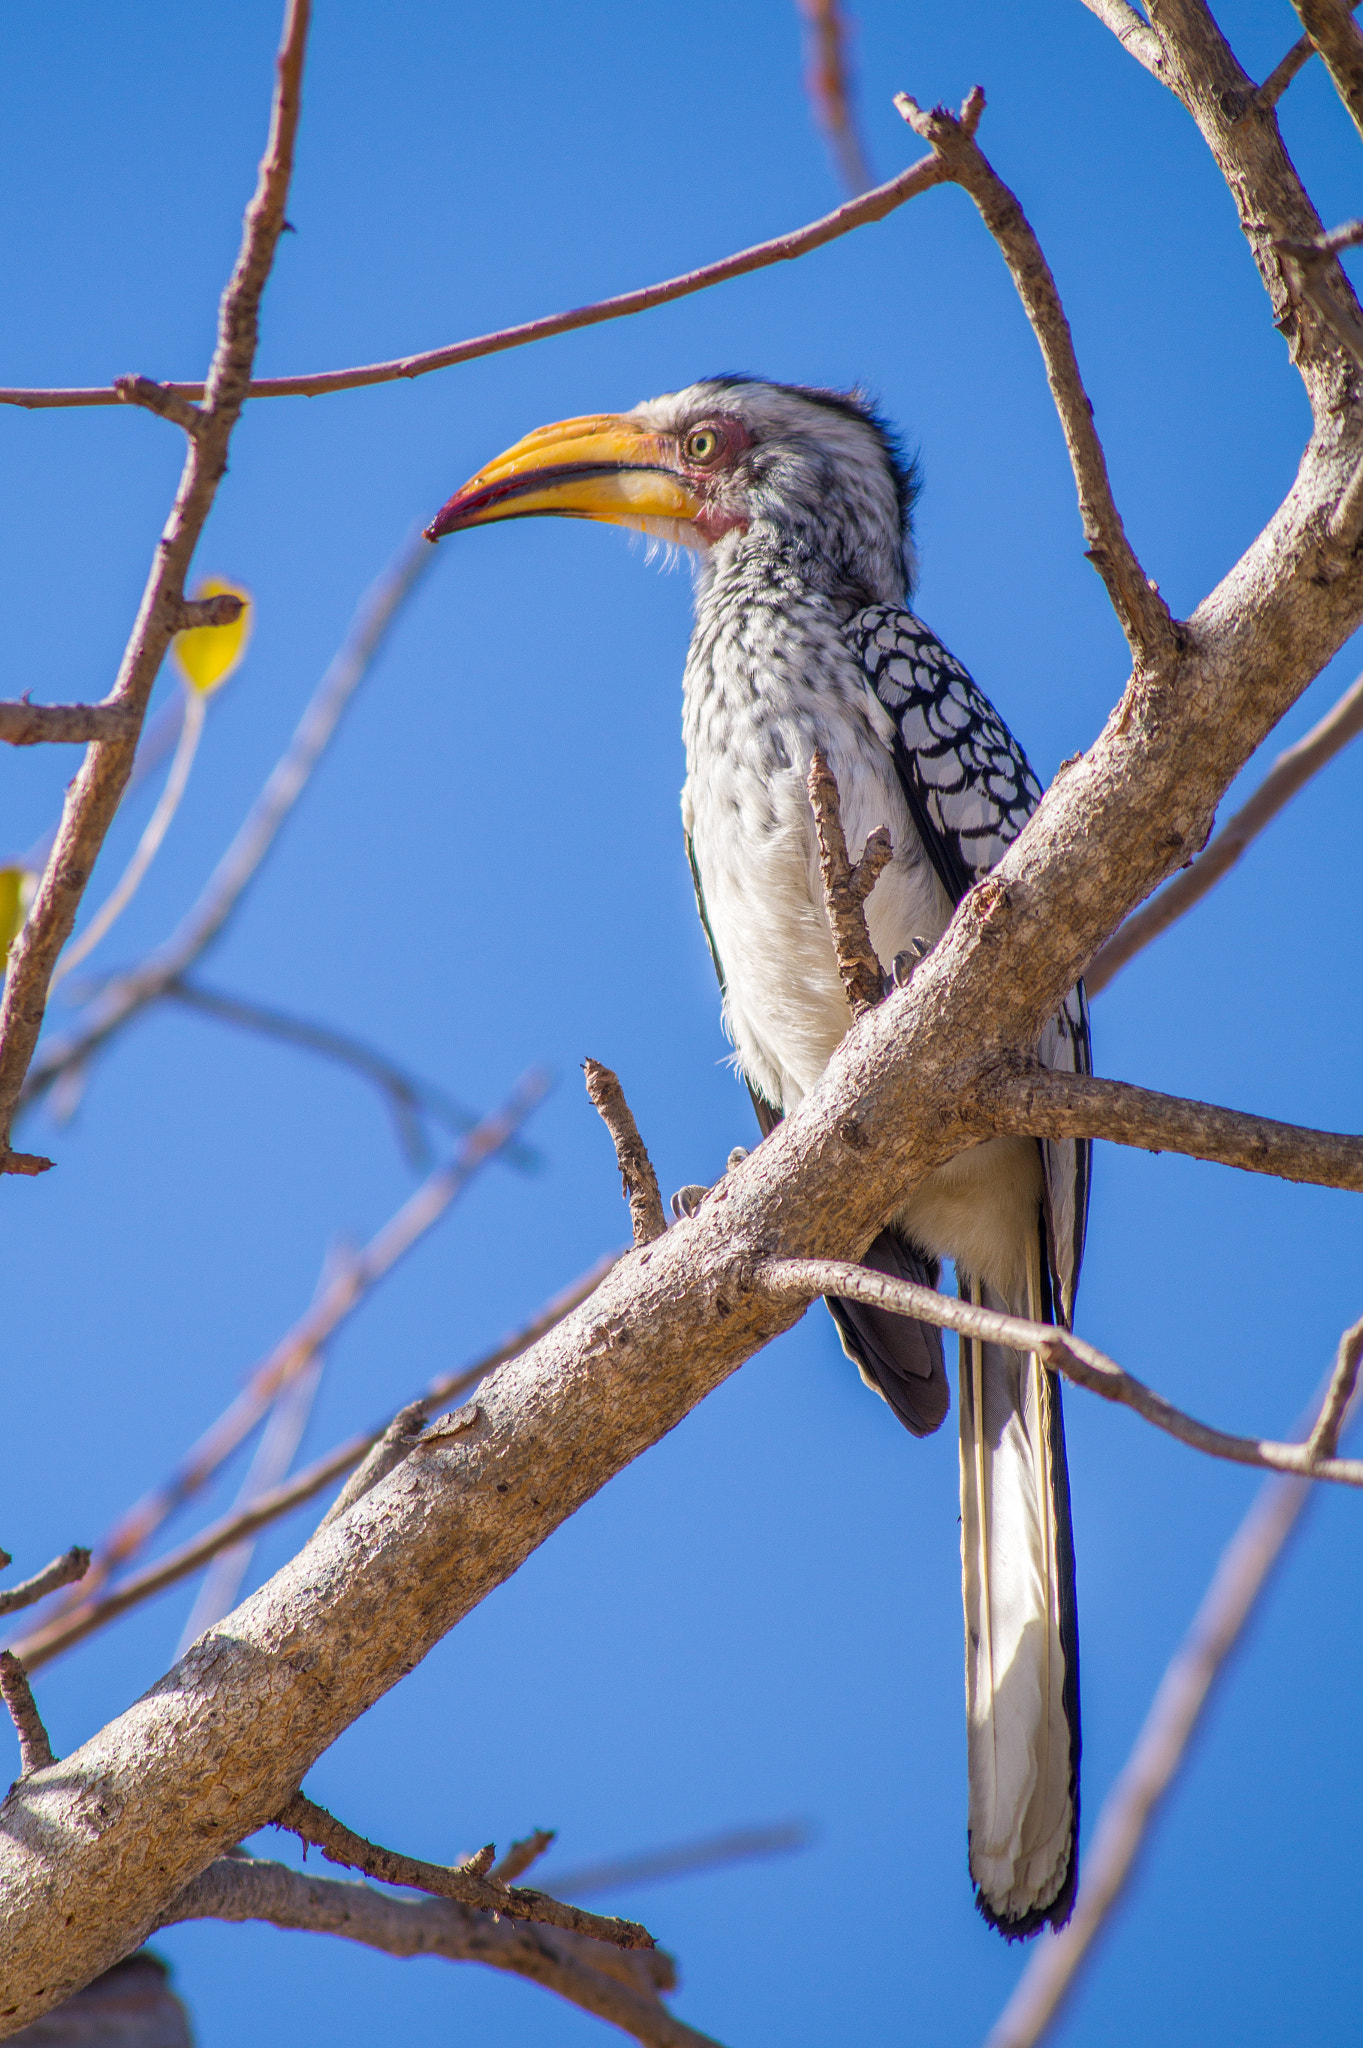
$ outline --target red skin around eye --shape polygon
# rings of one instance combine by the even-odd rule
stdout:
[[[743,423],[731,417],[718,417],[702,423],[720,434],[722,449],[717,459],[705,465],[682,464],[683,471],[709,498],[714,485],[752,443],[752,435]],[[745,528],[748,522],[741,514],[708,501],[692,523],[703,539],[712,544],[728,532]]]

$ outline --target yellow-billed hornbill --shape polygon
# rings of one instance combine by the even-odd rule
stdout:
[[[1022,828],[1042,793],[1021,749],[972,679],[910,610],[914,475],[883,423],[859,397],[729,377],[708,380],[619,414],[573,419],[536,431],[478,473],[439,512],[428,537],[505,519],[552,513],[614,522],[693,550],[698,558],[696,620],[683,682],[687,778],[681,806],[698,903],[723,993],[724,1019],[765,1133],[813,1087],[851,1021],[826,916],[806,780],[813,750],[821,747],[836,777],[849,847],[888,824],[894,853],[865,904],[870,934],[882,964],[941,935],[956,905]],[[960,1347],[960,1442],[971,1872],[984,1916],[1011,1937],[1066,1920],[1076,1890],[1080,1736],[1073,1553],[1059,1381],[1036,1357],[969,1340]],[[1034,1319],[1070,1323],[1084,1240],[1089,1170],[1088,1145],[999,1138],[956,1157],[913,1189],[864,1257],[877,1269],[936,1286],[942,1259],[953,1260],[962,1294]],[[949,1404],[939,1331],[845,1301],[829,1302],[844,1348],[914,1435],[937,1429]],[[1039,1056],[1051,1065],[1089,1070],[1088,1022],[1081,985],[1043,1035]]]

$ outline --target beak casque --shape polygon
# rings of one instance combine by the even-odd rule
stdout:
[[[675,444],[630,416],[602,415],[570,419],[537,429],[477,473],[448,501],[424,533],[432,542],[461,529],[501,520],[538,515],[572,516],[631,526],[680,540],[703,506],[693,485],[670,465],[676,460]]]

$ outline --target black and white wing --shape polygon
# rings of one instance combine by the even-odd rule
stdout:
[[[874,605],[855,614],[844,629],[880,703],[895,723],[894,756],[902,788],[927,855],[953,903],[997,864],[1038,806],[1043,791],[1020,745],[968,672],[915,614],[896,606]],[[1070,1325],[1084,1243],[1090,1174],[1088,1141],[1043,1141],[1048,1201],[1048,1257],[1057,1321]],[[1091,1072],[1087,1003],[1079,983],[1044,1032],[1039,1052],[1043,1063],[1067,1071]]]

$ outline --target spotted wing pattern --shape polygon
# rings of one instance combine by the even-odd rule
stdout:
[[[957,902],[997,863],[1039,804],[1043,791],[1018,742],[969,674],[913,612],[878,604],[856,613],[844,628],[879,701],[894,722],[896,768],[923,845],[951,899]],[[1056,1320],[1068,1325],[1071,1321],[1086,1228],[1091,1148],[1087,1140],[1042,1141],[1047,1187],[1047,1235]],[[1045,1029],[1038,1052],[1044,1064],[1065,1071],[1092,1071],[1087,1002],[1080,982]]]
[[[995,866],[1040,802],[1042,790],[1019,744],[969,674],[913,613],[893,606],[870,606],[854,616],[845,628],[879,700],[896,724],[896,763],[927,850],[951,898],[958,902],[975,882]]]

